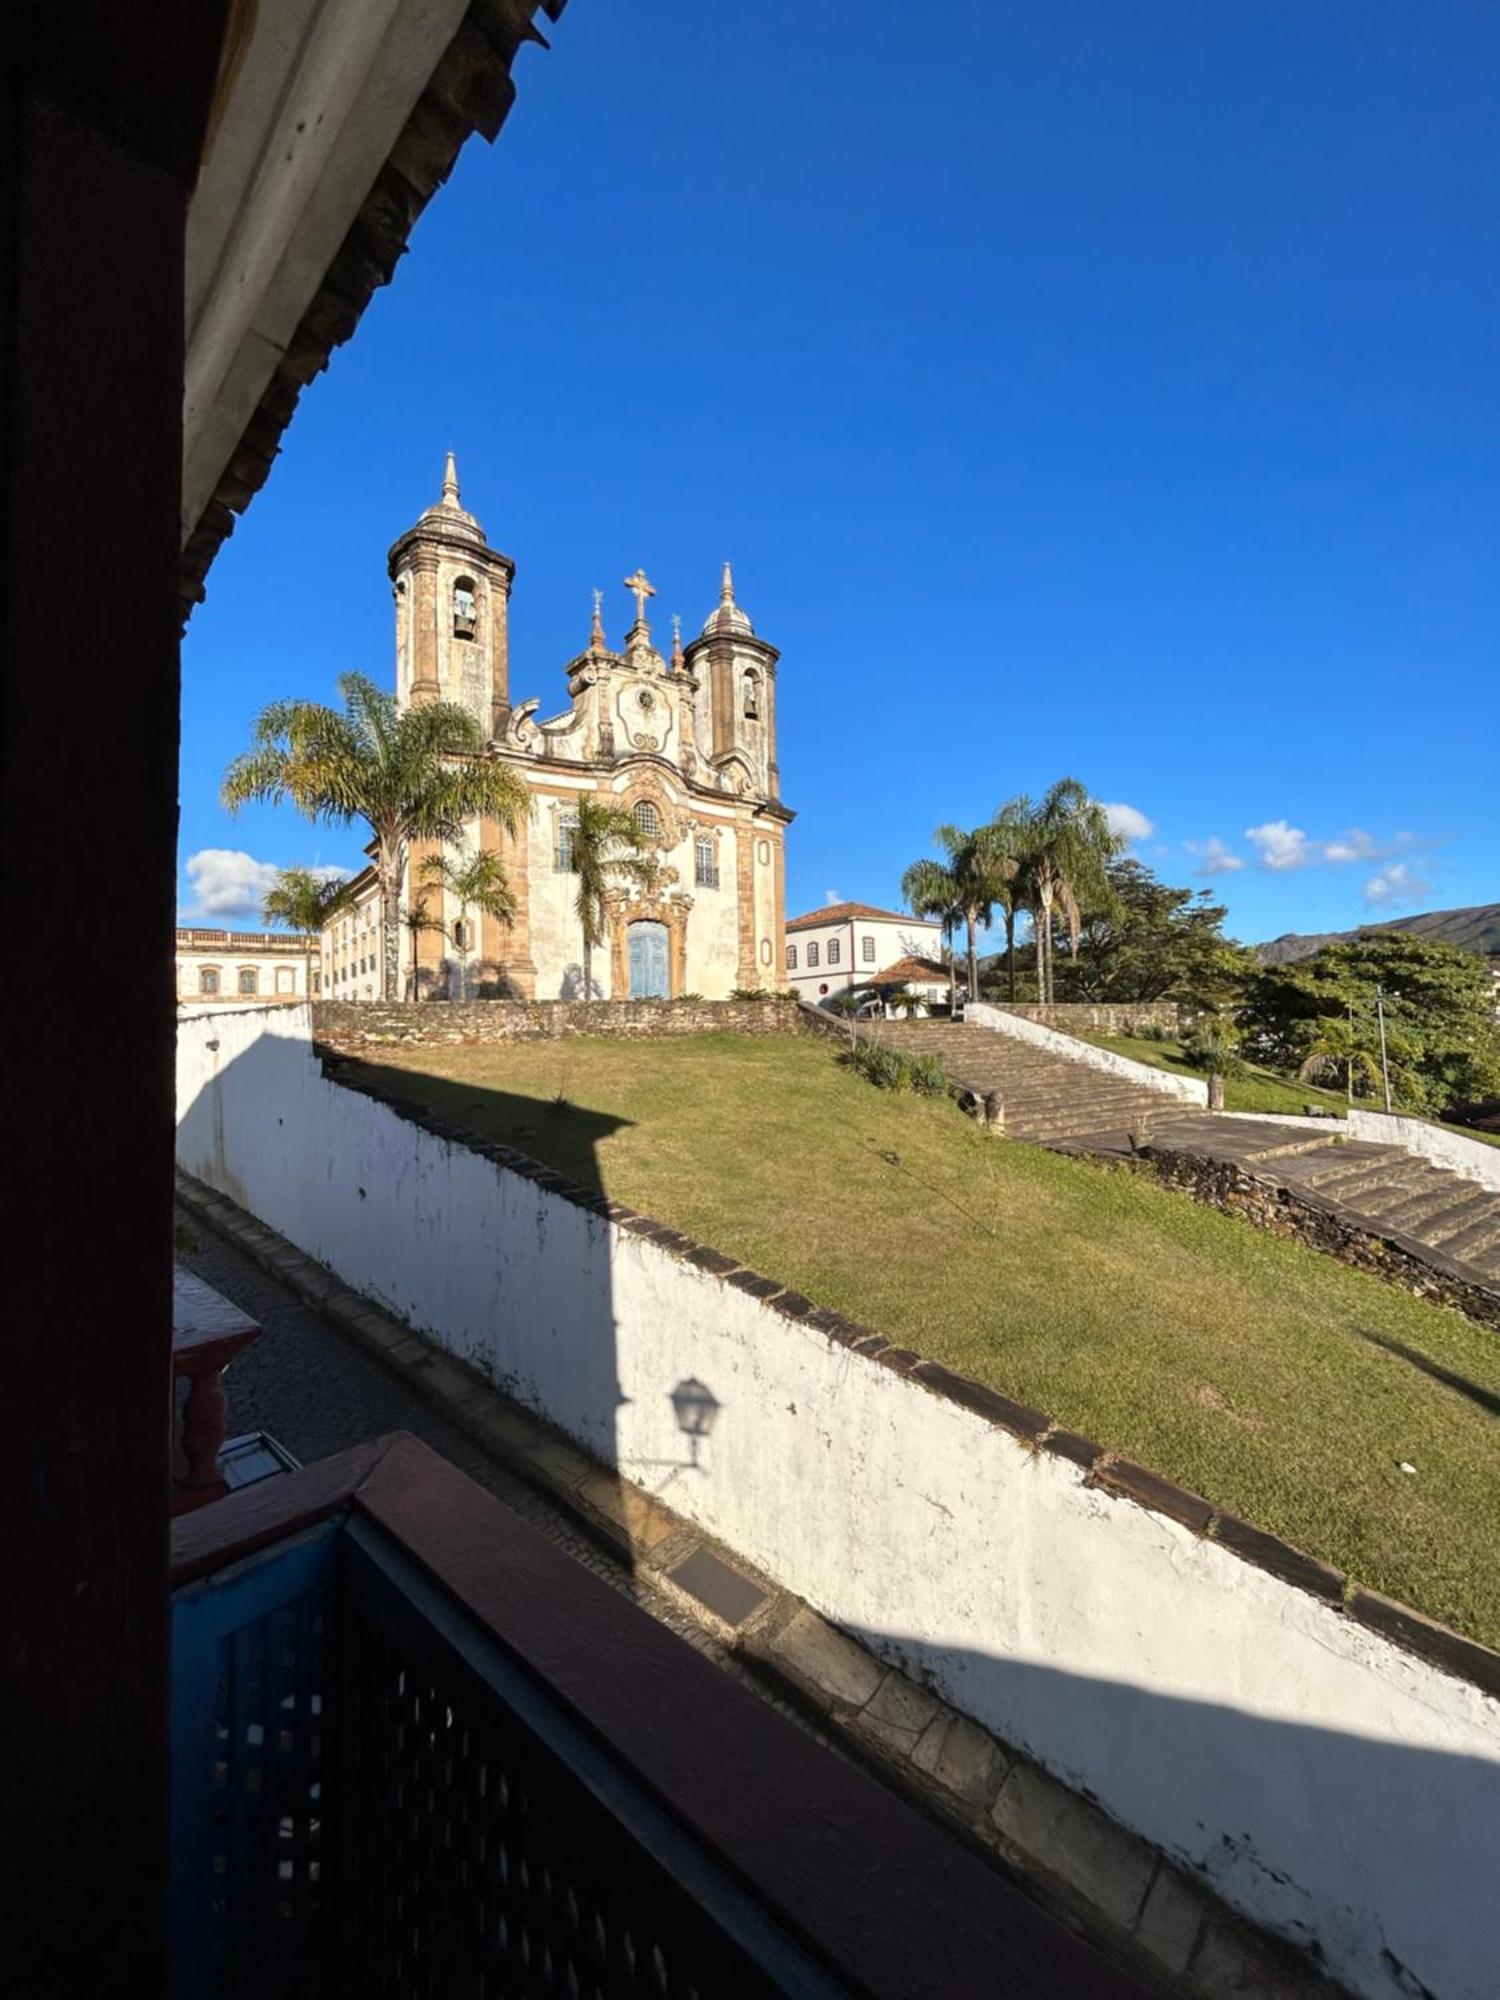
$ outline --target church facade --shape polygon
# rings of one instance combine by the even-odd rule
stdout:
[[[492,822],[466,828],[464,851],[495,850],[517,905],[512,923],[457,906],[451,891],[424,882],[422,867],[433,847],[416,845],[408,857],[401,905],[425,910],[434,926],[403,931],[403,989],[420,997],[582,998],[582,935],[570,837],[580,799],[603,801],[632,813],[652,866],[644,883],[617,871],[608,892],[605,941],[591,956],[596,998],[728,997],[733,989],[783,986],[784,835],[793,815],[780,803],[776,725],[777,649],[757,635],[724,567],[718,602],[688,645],[675,629],[670,657],[657,650],[647,612],[654,589],[640,569],[625,579],[635,613],[619,650],[608,645],[598,591],[587,644],[562,667],[567,706],[544,717],[540,698],[511,699],[508,618],[515,563],[489,545],[480,523],[463,507],[451,452],[440,497],[392,547],[388,559],[395,604],[396,695],[400,705],[442,700],[461,704],[481,723],[494,754],[513,766],[530,793],[530,816],[514,833]],[[330,923],[323,936],[323,993],[332,1000],[378,998],[378,915],[372,870],[350,909]]]

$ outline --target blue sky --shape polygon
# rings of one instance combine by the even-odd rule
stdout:
[[[512,696],[563,706],[562,663],[583,643],[595,584],[617,644],[630,606],[619,579],[644,563],[661,634],[675,610],[691,632],[710,610],[726,555],[759,631],[781,648],[779,712],[792,910],[839,896],[887,903],[940,820],[970,823],[1065,772],[1138,816],[1138,852],[1166,878],[1215,889],[1242,938],[1352,925],[1376,913],[1500,899],[1495,781],[1500,625],[1500,125],[1494,110],[1500,15],[1490,0],[950,0],[924,18],[890,0],[706,8],[689,0],[575,0],[543,51],[522,53],[517,104],[494,149],[474,140],[352,341],[304,396],[272,476],[220,556],[185,641],[181,853],[358,864],[359,840],[279,811],[220,812],[216,785],[261,704],[284,695],[329,699],[339,671],[393,675],[386,547],[438,493],[444,449],[457,448],[465,501],[518,566],[512,606]],[[213,859],[182,875],[184,916],[243,923],[253,868]]]

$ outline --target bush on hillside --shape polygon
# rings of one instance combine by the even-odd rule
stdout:
[[[1227,1017],[1206,1013],[1196,1021],[1183,1042],[1184,1056],[1195,1068],[1227,1078],[1243,1076],[1246,1066],[1240,1051],[1240,1031]]]

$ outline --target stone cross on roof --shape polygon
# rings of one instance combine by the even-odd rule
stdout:
[[[623,580],[624,586],[635,595],[637,604],[637,623],[644,625],[646,621],[645,608],[646,599],[656,594],[654,588],[649,582],[639,565],[634,574]]]

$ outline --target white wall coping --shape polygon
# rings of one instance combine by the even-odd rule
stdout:
[[[1491,1191],[1500,1192],[1500,1149],[1415,1116],[1363,1110],[1355,1106],[1347,1119],[1351,1138],[1398,1146]]]
[[[1208,1100],[1207,1080],[1177,1076],[1011,1012],[987,1002],[969,1002],[964,1009],[964,1023],[983,1027],[1043,1049],[1106,1074],[1110,1074],[1185,1103],[1206,1108]]]

